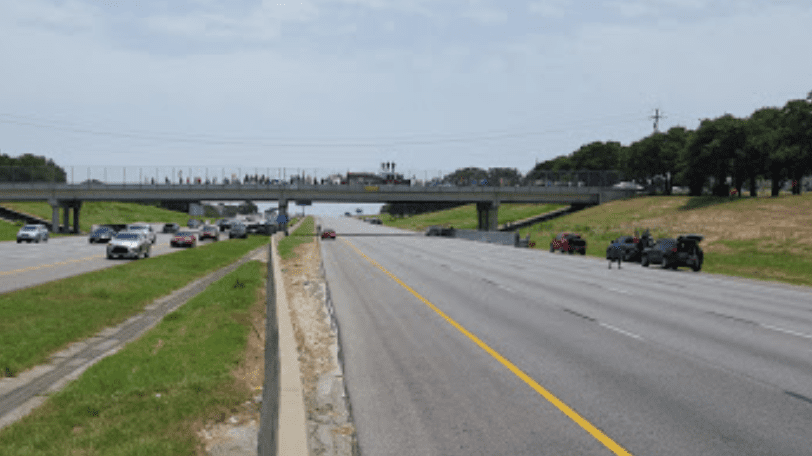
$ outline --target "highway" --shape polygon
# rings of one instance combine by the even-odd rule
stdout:
[[[612,455],[812,455],[812,289],[724,277],[685,269],[673,271],[627,263],[620,270],[599,259],[434,237],[341,236],[350,233],[386,234],[404,232],[347,218],[320,219],[322,227],[333,227],[339,235],[335,241],[322,241],[323,258],[340,330],[346,380],[362,455]]]
[[[0,293],[3,293],[44,283],[136,260],[127,259],[106,260],[106,243],[88,243],[88,235],[83,236],[50,237],[48,242],[18,244],[14,241],[0,242],[0,279]],[[151,250],[151,256],[158,256],[180,250],[169,246],[169,242],[174,235],[161,233],[163,223],[151,224],[157,235],[157,239]],[[221,232],[221,240],[228,239],[228,232]],[[215,241],[206,240],[197,244],[200,245]]]

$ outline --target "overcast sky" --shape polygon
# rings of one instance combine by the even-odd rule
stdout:
[[[373,171],[384,161],[396,161],[398,171],[428,174],[465,167],[514,167],[524,174],[538,161],[569,153],[588,142],[612,140],[627,144],[651,133],[655,108],[662,112],[661,131],[676,125],[696,128],[699,120],[729,113],[745,117],[762,106],[781,106],[789,99],[804,98],[812,88],[812,6],[809,1],[701,0],[511,1],[477,0],[310,0],[280,3],[267,1],[161,0],[0,0],[0,152],[14,156],[27,153],[49,156],[63,167],[92,165],[141,166],[271,167]]]

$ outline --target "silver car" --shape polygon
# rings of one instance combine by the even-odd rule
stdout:
[[[147,236],[141,231],[124,231],[117,234],[110,242],[107,246],[107,259],[120,258],[146,258],[150,257],[151,245]]]
[[[47,242],[48,240],[49,234],[46,226],[41,224],[24,225],[18,232],[16,238],[18,244],[24,241],[29,243],[33,241],[37,243],[41,241]]]
[[[147,238],[151,244],[156,244],[157,236],[151,224],[143,223],[134,223],[127,225],[127,231],[135,231],[142,232]]]

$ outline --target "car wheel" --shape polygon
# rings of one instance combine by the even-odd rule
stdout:
[[[585,250],[581,250],[579,253],[582,255],[585,255]]]
[[[648,255],[643,255],[641,258],[641,265],[644,267],[648,267],[649,265],[649,260]]]
[[[555,250],[552,244],[550,246],[550,252],[553,253],[555,252]]]
[[[18,239],[18,240],[16,241],[19,245],[22,241]]]
[[[567,250],[567,253],[571,255],[574,254],[574,250]]]
[[[92,244],[94,243],[94,240],[93,239],[89,239],[89,243]]]
[[[669,269],[671,266],[667,257],[663,257],[662,262],[662,269]]]
[[[40,243],[40,238],[36,238],[35,241],[35,243]]]
[[[107,259],[113,259],[112,255],[108,253],[107,255]]]
[[[149,258],[150,256],[150,251],[148,248],[147,251],[145,253],[145,258]]]

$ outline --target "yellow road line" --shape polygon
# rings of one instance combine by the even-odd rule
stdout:
[[[375,261],[367,256],[347,240],[342,238],[343,242],[352,248],[361,256],[386,274],[405,289],[433,310],[458,330],[465,335],[528,385],[610,450],[617,455],[632,456],[630,453],[560,400],[512,363],[443,312],[394,275],[388,271]]]

